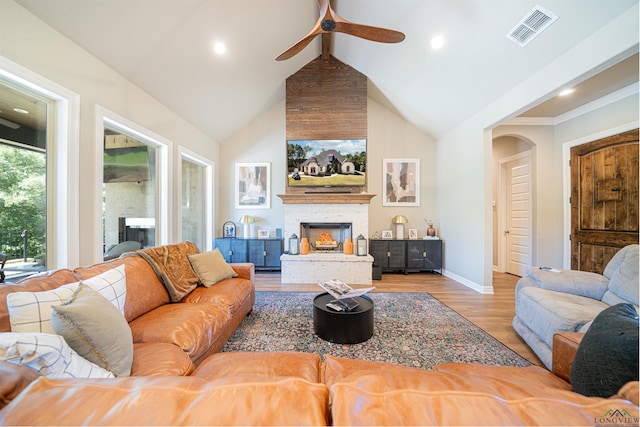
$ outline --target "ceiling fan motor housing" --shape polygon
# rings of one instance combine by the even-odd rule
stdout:
[[[329,32],[334,30],[336,27],[336,23],[334,20],[330,19],[325,19],[327,20],[322,21],[321,26],[322,30],[327,31]]]

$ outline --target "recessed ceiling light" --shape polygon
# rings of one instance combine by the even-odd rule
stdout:
[[[444,44],[444,37],[441,35],[436,35],[431,39],[430,44],[432,48],[432,49],[437,50],[442,48]]]
[[[219,55],[223,55],[226,52],[227,48],[226,44],[218,41],[219,42],[215,42],[213,48],[214,48],[214,52]]]
[[[566,96],[574,92],[576,90],[572,88],[570,88],[562,90],[559,94],[559,96]]]
[[[20,114],[29,114],[29,111],[19,108],[13,108],[13,111]]]

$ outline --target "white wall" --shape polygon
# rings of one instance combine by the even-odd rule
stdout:
[[[11,0],[1,0],[0,5],[0,55],[79,95],[81,99],[79,164],[69,166],[78,169],[79,214],[80,222],[78,241],[81,266],[101,260],[102,253],[96,253],[96,248],[101,247],[102,237],[96,233],[96,223],[102,220],[94,215],[96,201],[100,194],[94,179],[96,167],[95,117],[96,105],[100,105],[113,112],[173,142],[175,150],[179,144],[218,164],[218,144],[206,135],[85,51],[54,30]],[[176,217],[180,205],[179,201],[173,201],[169,203],[176,211],[172,217]],[[174,180],[171,192],[177,194],[178,181]],[[170,167],[175,168],[179,157],[173,152],[174,161]]]
[[[369,207],[369,234],[384,229],[391,229],[391,218],[399,213],[405,215],[410,220],[406,228],[418,228],[422,234],[426,228],[425,218],[437,220],[436,197],[436,144],[432,138],[379,104],[368,98],[368,129],[367,156],[368,192],[378,195],[373,198]],[[221,184],[218,222],[216,224],[216,235],[220,238],[222,224],[228,220],[236,222],[245,214],[253,215],[256,221],[255,227],[273,230],[284,227],[284,210],[282,201],[276,194],[284,194],[286,190],[286,159],[285,104],[283,100],[222,143],[219,154],[224,161],[220,166]],[[421,163],[421,207],[382,207],[382,162],[383,158],[419,158]],[[271,162],[271,209],[234,209],[235,162]]]
[[[575,82],[594,74],[608,64],[612,64],[638,51],[638,9],[637,5],[591,36],[481,111],[458,128],[438,140],[438,206],[442,232],[448,238],[445,247],[445,274],[462,282],[482,292],[492,292],[492,212],[491,155],[492,129],[499,123],[516,115],[548,97],[565,84]],[[561,148],[554,144],[546,153],[538,153],[539,163],[543,159],[552,159],[553,165],[557,165],[562,157]],[[551,166],[551,178],[556,189],[562,177],[556,166]],[[553,236],[538,236],[553,242],[551,256],[556,258],[559,248],[555,241],[557,235],[554,231]],[[539,249],[539,262],[544,262],[542,243]],[[561,198],[550,196],[550,203],[561,203]],[[552,217],[557,218],[557,208],[549,207]],[[539,188],[545,188],[543,182],[538,182]]]

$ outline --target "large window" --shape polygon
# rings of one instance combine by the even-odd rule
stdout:
[[[7,280],[46,269],[47,241],[47,119],[48,102],[42,99],[39,95],[5,81],[0,81],[0,251],[8,257],[4,268]]]
[[[78,95],[59,85],[5,58],[0,55],[0,98],[3,122],[0,126],[6,132],[10,132],[12,136],[3,136],[3,145],[17,148],[22,155],[46,160],[45,191],[45,200],[40,199],[39,206],[44,206],[44,211],[40,210],[45,219],[45,235],[42,234],[42,221],[33,216],[25,221],[40,224],[29,234],[30,225],[19,232],[27,230],[27,260],[30,264],[32,259],[38,264],[29,271],[22,267],[22,271],[12,272],[23,275],[46,268],[51,269],[66,267],[72,268],[78,265],[80,251],[78,178],[79,174],[79,119],[80,99]],[[38,185],[39,190],[34,190],[35,181],[42,181],[42,177],[35,179],[36,173],[31,173],[33,179],[19,187],[33,186],[29,191],[22,190],[24,197],[34,199],[37,193],[42,194],[42,188]],[[26,102],[27,107],[16,107],[30,112],[12,110],[17,106],[8,106],[9,101]],[[2,221],[0,228],[8,228],[10,224]],[[38,241],[31,239],[39,233]],[[22,138],[15,136],[23,132]],[[30,131],[31,137],[25,136]]]
[[[101,227],[103,259],[110,259],[118,256],[124,252],[141,247],[150,247],[169,243],[170,212],[168,202],[170,198],[168,156],[170,142],[139,126],[98,106],[97,115],[102,124],[98,131],[97,138],[103,173],[97,173],[101,190],[100,211],[102,219]]]

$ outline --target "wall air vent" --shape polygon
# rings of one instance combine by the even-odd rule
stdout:
[[[537,4],[506,36],[520,46],[524,47],[556,20],[558,19],[558,16],[545,9],[538,5]]]

